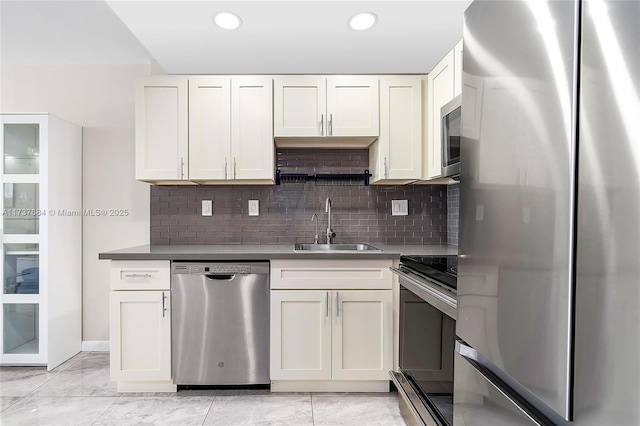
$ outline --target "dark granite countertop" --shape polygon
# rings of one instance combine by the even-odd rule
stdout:
[[[346,252],[294,252],[293,244],[284,244],[280,245],[144,245],[99,253],[99,259],[110,260],[182,260],[205,261],[228,260],[260,260],[283,259],[397,259],[402,255],[456,255],[458,247],[450,245],[398,245],[370,244],[383,251],[344,253]]]

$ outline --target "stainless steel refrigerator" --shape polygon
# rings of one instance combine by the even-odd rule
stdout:
[[[640,425],[640,1],[569,0],[561,1],[474,1],[465,13],[463,67],[461,169],[457,340],[455,357],[454,416],[455,425],[573,424],[586,425]]]

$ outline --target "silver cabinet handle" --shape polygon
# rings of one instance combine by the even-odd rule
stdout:
[[[388,172],[387,161],[387,157],[384,157],[384,176],[386,180],[388,177]]]
[[[336,292],[336,316],[338,317],[340,316],[339,293],[340,292]]]
[[[226,157],[225,156],[224,173],[224,178],[226,181],[228,173],[227,172],[228,166],[228,162]]]
[[[182,156],[180,159],[180,178],[181,180],[184,179],[184,159]]]
[[[329,293],[327,290],[325,297],[325,316],[328,317],[329,315]]]
[[[166,297],[165,292],[162,292],[162,316],[164,319],[166,311],[167,310],[165,304]]]
[[[125,274],[124,277],[127,278],[150,278],[153,276],[150,274]]]
[[[320,135],[323,136],[324,136],[324,114],[321,114],[320,131]]]
[[[332,114],[330,114],[328,125],[328,128],[329,136],[332,136]]]
[[[233,163],[233,177],[235,180],[237,176],[236,167],[236,159],[234,156]]]
[[[152,270],[142,271],[130,272],[125,270],[121,270],[121,278],[151,278],[153,273],[157,273],[160,271],[158,270]]]

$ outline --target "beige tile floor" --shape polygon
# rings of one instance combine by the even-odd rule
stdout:
[[[148,393],[132,394],[118,393],[114,383],[109,381],[109,353],[83,352],[49,373],[42,367],[0,367],[0,426],[25,425],[244,425],[343,425],[382,426],[405,425],[397,406],[397,394],[333,394],[313,393],[273,394],[266,390],[203,390],[152,394]]]

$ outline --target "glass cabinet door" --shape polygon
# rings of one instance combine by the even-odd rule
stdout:
[[[3,183],[4,198],[3,222],[3,230],[4,234],[39,234],[39,183]]]
[[[40,214],[40,178],[41,165],[40,155],[45,133],[48,127],[45,116],[34,117],[2,115],[2,159],[0,176],[3,195],[1,200],[3,215],[0,235],[1,239],[2,257],[0,274],[3,280],[0,295],[2,313],[0,313],[2,338],[0,356],[3,365],[38,364],[43,360],[42,355],[46,350],[40,347],[40,333],[47,328],[41,317],[40,295],[43,291],[40,278],[40,231],[44,223]]]
[[[39,124],[35,123],[4,123],[4,174],[39,174],[39,157],[40,151],[39,128]]]
[[[36,123],[4,123],[3,130],[3,198],[3,234],[39,234],[39,185],[37,181],[40,168],[40,125]]]
[[[38,244],[4,244],[4,262],[3,266],[4,284],[3,294],[39,294],[39,261]]]
[[[5,303],[3,306],[3,354],[39,354],[39,304],[17,304]]]

